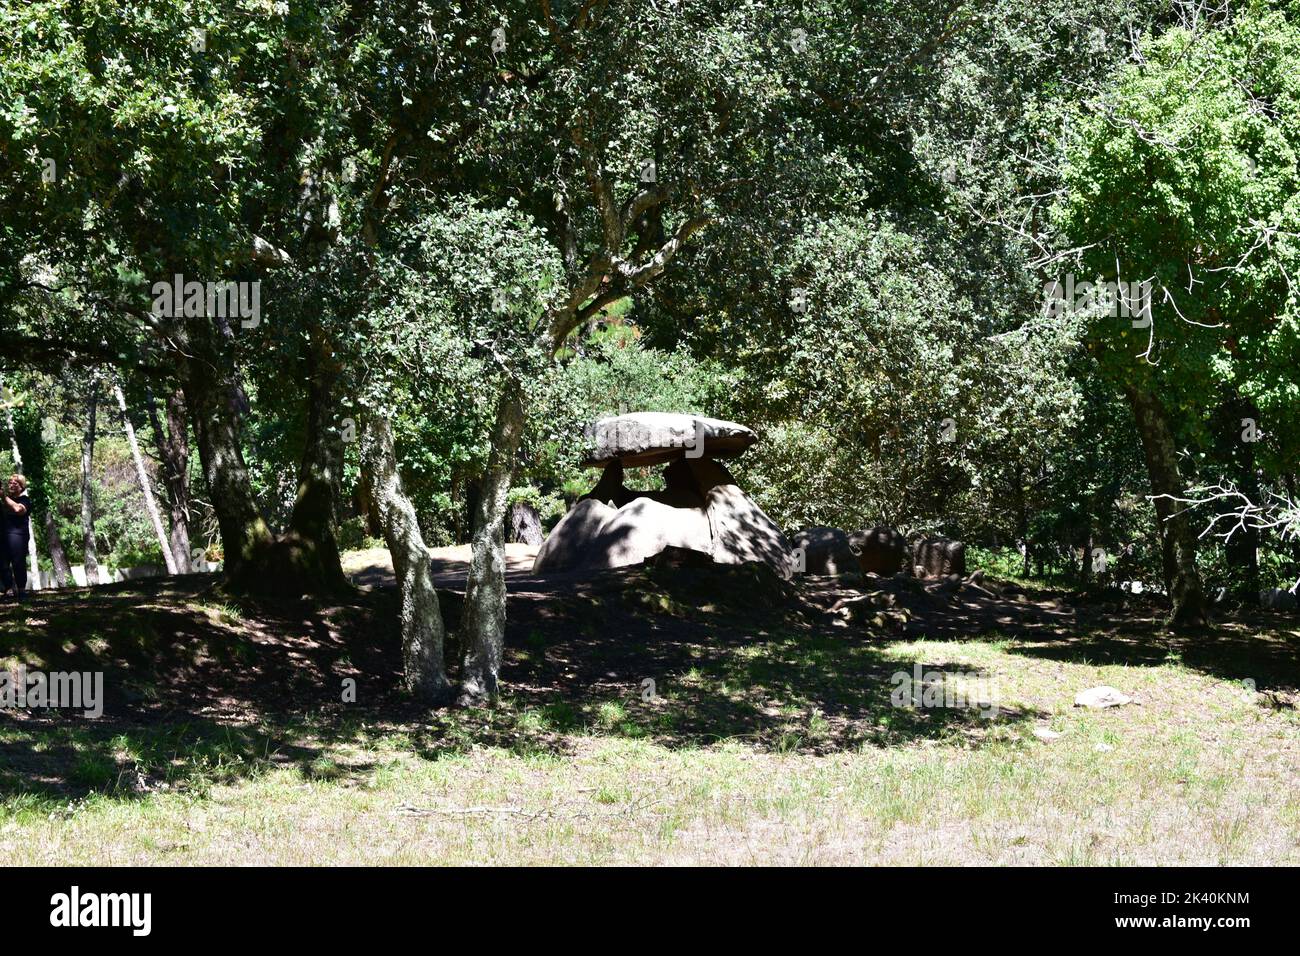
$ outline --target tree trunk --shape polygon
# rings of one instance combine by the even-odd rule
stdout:
[[[1225,561],[1230,571],[1232,590],[1237,599],[1249,605],[1257,605],[1259,600],[1260,580],[1258,559],[1259,533],[1253,526],[1248,525],[1235,533],[1225,544]],[[1251,501],[1260,501],[1258,483],[1252,483],[1254,487],[1238,485]]]
[[[246,465],[243,458],[238,406],[240,395],[236,385],[218,374],[212,364],[199,360],[189,362],[183,388],[186,406],[190,409],[200,455],[200,461],[216,515],[223,548],[224,575],[228,584],[237,589],[259,585],[274,586],[275,582],[265,579],[265,561],[276,542],[253,497]]]
[[[72,577],[70,565],[54,520],[52,502],[46,502],[43,519],[43,526],[45,530],[48,548],[54,571],[56,588],[65,588]]]
[[[1015,485],[1016,531],[1018,542],[1018,549],[1022,557],[1021,567],[1022,577],[1028,579],[1031,575],[1031,547],[1029,539],[1028,516],[1024,483],[1024,475],[1021,467],[1018,462],[1013,471]]]
[[[465,648],[462,676],[461,702],[467,704],[496,698],[506,619],[506,601],[504,545],[504,525],[508,495],[524,423],[522,387],[515,381],[507,381],[499,401],[491,438],[491,451],[480,489],[473,527],[472,552],[462,624]]]
[[[376,503],[368,483],[364,481],[356,481],[354,488],[354,495],[353,504],[357,512],[364,519],[367,537],[376,538],[382,537],[383,532]]]
[[[99,570],[96,549],[93,497],[93,458],[96,435],[98,388],[98,374],[93,372],[87,389],[86,408],[86,422],[83,434],[81,461],[81,517],[83,540],[83,564],[87,586],[99,584]]]
[[[1091,581],[1092,554],[1094,546],[1094,540],[1090,516],[1085,525],[1084,538],[1084,549],[1079,570],[1079,579],[1086,587]]]
[[[443,645],[445,634],[428,551],[423,539],[413,504],[405,492],[398,469],[392,433],[388,418],[383,413],[367,413],[362,424],[360,451],[364,477],[377,506],[384,535],[392,558],[399,594],[404,683],[416,699],[431,705],[445,704],[451,697],[452,688],[446,676]]]
[[[165,487],[171,552],[179,574],[193,572],[189,524],[190,494],[189,477],[189,447],[184,396],[178,388],[168,395],[166,402],[166,430],[163,429],[152,394],[149,395],[148,408]]]
[[[241,416],[247,400],[232,368],[222,372],[214,361],[185,360],[184,390],[199,448],[200,459],[218,521],[223,547],[226,585],[236,591],[313,594],[338,592],[349,587],[338,560],[337,545],[331,529],[327,541],[321,540],[322,527],[332,527],[333,493],[328,490],[329,476],[321,483],[315,479],[324,473],[317,468],[324,442],[320,417],[312,427],[308,457],[313,476],[295,506],[294,527],[278,539],[268,526],[253,496],[242,450]],[[314,414],[328,416],[328,408],[314,407]],[[207,342],[210,348],[219,351],[220,343]]]
[[[117,402],[136,469],[143,496],[146,509],[154,529],[167,572],[171,575],[177,574],[177,568],[153,493],[150,480],[146,470],[136,434],[128,414],[125,399],[120,384],[115,381],[113,385],[113,392]]]
[[[1206,606],[1196,563],[1196,540],[1184,509],[1174,500],[1186,496],[1178,464],[1174,437],[1167,414],[1158,397],[1146,389],[1130,384],[1125,389],[1141,437],[1160,529],[1163,561],[1172,605],[1172,623],[1176,626],[1201,626],[1207,623]]]
[[[507,540],[532,546],[540,546],[544,539],[540,516],[536,508],[530,503],[520,501],[510,506],[510,528]]]
[[[299,468],[299,483],[285,543],[298,576],[309,590],[340,591],[350,587],[342,569],[336,534],[336,509],[343,465],[342,440],[334,424],[335,392],[338,371],[329,342],[321,334],[313,334],[307,357],[306,442]]]
[[[42,590],[42,585],[36,539],[35,525],[33,521],[29,529],[28,546],[28,559],[30,568],[29,577],[29,590]]]
[[[1260,582],[1258,556],[1260,541],[1259,529],[1248,523],[1225,543],[1225,560],[1230,571],[1230,584],[1234,597],[1248,605],[1257,605],[1259,600]],[[1231,458],[1235,467],[1238,490],[1253,502],[1261,502],[1261,491],[1256,470],[1254,443],[1242,440],[1233,444]],[[1236,437],[1238,423],[1246,418],[1257,419],[1259,414],[1253,403],[1239,396],[1234,396],[1228,403],[1231,432]]]

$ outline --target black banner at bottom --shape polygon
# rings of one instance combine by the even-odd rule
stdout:
[[[963,932],[978,925],[1015,938],[1018,926],[1040,938],[1046,922],[1062,939],[1199,934],[1219,940],[1261,928],[1279,931],[1292,925],[1283,915],[1286,875],[1266,869],[977,869],[811,870],[593,870],[415,869],[10,869],[0,871],[0,909],[8,938],[29,944],[32,934],[109,938],[124,942],[205,940],[228,936],[338,945],[352,939],[373,943],[376,930],[420,932],[446,920],[487,929],[494,944],[514,934],[532,940],[547,934],[546,928],[639,935],[688,921],[693,940],[715,934],[732,944],[746,935],[766,943],[780,925],[857,933],[886,929],[892,919],[910,931]]]

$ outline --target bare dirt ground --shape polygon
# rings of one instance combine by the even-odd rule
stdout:
[[[344,569],[354,584],[361,586],[386,586],[394,583],[391,557],[386,547],[347,552],[343,559]],[[463,580],[468,571],[471,555],[471,545],[463,544],[432,549],[434,572],[440,579],[439,584]],[[531,569],[539,547],[511,543],[505,545],[507,572],[513,575],[527,574]]]

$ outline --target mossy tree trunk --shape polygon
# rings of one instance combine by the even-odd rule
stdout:
[[[523,390],[519,382],[511,380],[506,383],[498,404],[491,437],[491,453],[479,490],[473,525],[472,555],[463,614],[465,649],[461,678],[461,703],[495,700],[498,690],[498,679],[503,650],[506,618],[506,600],[504,534],[508,494],[525,421]]]
[[[445,634],[429,554],[419,526],[414,505],[405,492],[398,467],[391,427],[386,416],[376,411],[362,415],[359,449],[366,481],[377,508],[384,536],[393,561],[400,602],[399,619],[401,634],[404,683],[415,699],[435,707],[448,702],[452,695],[452,688],[446,675],[444,655]]]
[[[338,499],[343,465],[342,440],[335,421],[337,367],[328,340],[316,331],[311,337],[307,353],[306,439],[299,467],[298,487],[287,533],[281,543],[294,567],[294,574],[309,590],[331,592],[344,590],[350,587],[342,569],[337,540],[336,503]]]
[[[263,574],[275,543],[275,538],[256,504],[242,450],[242,433],[236,392],[233,383],[212,364],[198,360],[187,363],[189,372],[184,381],[185,401],[192,412],[201,465],[216,516],[223,549],[224,573],[227,584],[236,591],[269,585]]]

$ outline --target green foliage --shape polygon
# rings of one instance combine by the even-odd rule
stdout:
[[[1185,452],[1180,466],[1192,483],[1237,486],[1259,500],[1283,493],[1300,459],[1300,386],[1294,372],[1300,365],[1300,300],[1292,278],[1300,272],[1300,30],[1284,13],[1260,3],[1200,30],[1175,27],[1143,40],[1140,61],[1120,68],[1100,99],[1080,104],[1055,220],[1077,257],[1079,281],[1151,283],[1150,319],[1111,315],[1104,302],[1083,303],[1084,336],[1100,377],[1115,386],[1129,385],[1158,395]],[[1247,420],[1256,424],[1262,440],[1243,445]],[[1221,577],[1217,556],[1210,555],[1210,577]],[[1195,513],[1207,522],[1212,512]]]
[[[1136,282],[1151,277],[1154,289],[1150,329],[1104,315],[1088,314],[1088,345],[1111,381],[1149,381],[1192,434],[1202,432],[1214,408],[1203,401],[1207,390],[1227,387],[1255,403],[1268,424],[1269,438],[1258,450],[1276,463],[1300,458],[1300,435],[1293,411],[1300,394],[1292,374],[1300,354],[1299,300],[1290,280],[1300,267],[1300,30],[1283,15],[1261,7],[1218,28],[1195,34],[1176,28],[1145,44],[1143,63],[1123,68],[1105,99],[1080,118],[1065,180],[1067,194],[1057,213],[1070,243],[1088,247],[1080,259],[1082,277]]]
[[[581,465],[585,427],[602,415],[647,408],[735,418],[761,431],[762,442],[735,464],[741,481],[782,525],[878,523],[957,534],[995,549],[1023,541],[1032,567],[1079,569],[1090,546],[1129,552],[1151,578],[1159,549],[1141,452],[1121,390],[1134,383],[1157,392],[1169,410],[1187,475],[1294,499],[1300,455],[1300,304],[1292,287],[1300,261],[1300,34],[1293,4],[1257,3],[1186,26],[1177,5],[1109,0],[741,3],[689,0],[664,4],[444,4],[427,0],[299,5],[44,0],[0,9],[0,359],[41,378],[16,422],[39,513],[48,505],[73,557],[80,552],[77,387],[86,366],[117,367],[137,409],[145,383],[168,392],[199,361],[230,378],[254,498],[277,529],[287,524],[313,420],[333,439],[367,412],[392,419],[403,477],[431,542],[466,540],[466,510],[489,455],[489,431],[504,386],[521,382],[530,408],[511,500],[532,502],[549,523],[594,479]],[[150,282],[174,274],[261,281],[263,323],[254,329],[161,325],[147,312]],[[97,457],[95,494],[104,553],[135,560],[156,550],[117,437],[105,434]],[[1080,280],[1154,280],[1153,327],[1085,310],[1043,315],[1043,287],[1069,269]],[[337,504],[346,545],[368,543],[352,505],[359,466],[347,445]],[[1262,541],[1266,579],[1285,578],[1298,557],[1275,535]],[[215,537],[198,453],[190,456],[200,539]],[[577,328],[552,356],[539,331],[571,313]],[[254,236],[285,252],[275,268],[251,260]],[[1237,438],[1241,417],[1257,418],[1265,438],[1247,450]],[[1206,568],[1216,582],[1235,573],[1211,547]]]
[[[340,347],[349,358],[347,391],[352,403],[391,417],[407,484],[430,538],[444,544],[467,535],[463,512],[464,494],[487,460],[489,429],[502,384],[510,377],[533,383],[541,377],[547,362],[530,334],[542,317],[559,269],[550,248],[527,217],[514,209],[488,210],[471,201],[459,201],[443,206],[430,206],[419,220],[393,234],[382,254],[374,257],[372,285],[355,320],[345,324],[337,314]],[[344,270],[337,281],[347,283],[353,276]]]

